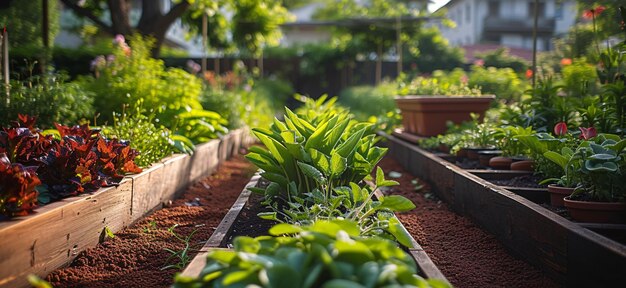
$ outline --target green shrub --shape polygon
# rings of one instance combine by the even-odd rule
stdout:
[[[375,124],[378,130],[383,130],[389,132],[401,123],[400,115],[396,107],[394,99],[397,92],[397,87],[395,83],[383,83],[377,87],[367,86],[359,86],[347,88],[340,93],[339,100],[340,104],[350,109],[351,113],[353,113],[358,121],[366,121]]]
[[[442,76],[438,77],[432,77],[428,78],[420,76],[413,79],[409,82],[405,82],[401,77],[399,81],[398,95],[421,95],[425,96],[429,95],[436,96],[478,96],[482,95],[481,89],[475,85],[470,85],[466,82],[457,83],[456,81],[447,81],[447,77]]]
[[[526,84],[518,76],[512,68],[500,68],[490,67],[486,68],[479,66],[473,66],[469,78],[469,86],[473,87],[476,86],[480,88],[484,94],[495,94],[497,99],[504,100],[507,102],[512,102],[519,101],[524,90],[526,90]]]
[[[564,66],[561,71],[563,78],[564,90],[569,96],[578,97],[582,97],[595,90],[595,84],[598,78],[595,67],[587,63],[586,59],[582,58],[578,59],[574,59],[571,65]]]
[[[102,133],[108,138],[116,138],[120,140],[130,141],[130,147],[140,152],[134,160],[136,164],[142,167],[147,167],[155,163],[179,150],[173,145],[173,141],[170,137],[170,132],[166,129],[162,127],[158,127],[153,124],[154,111],[149,112],[150,117],[143,114],[141,108],[143,104],[141,101],[128,113],[116,114],[113,118],[113,126],[103,126]]]
[[[93,116],[94,112],[92,105],[93,101],[92,93],[86,91],[77,83],[65,81],[65,76],[61,74],[49,74],[44,76],[34,76],[29,78],[25,81],[12,81],[8,88],[9,94],[8,100],[4,97],[7,90],[6,85],[1,85],[0,88],[2,95],[0,98],[0,124],[6,125],[11,121],[18,118],[18,114],[27,114],[31,116],[37,116],[40,128],[52,128],[54,123],[72,125],[80,122],[85,119],[89,119]]]
[[[195,76],[177,68],[166,68],[162,60],[150,58],[150,49],[154,41],[137,35],[132,38],[132,48],[127,46],[122,36],[117,42],[112,59],[99,58],[93,61],[96,68],[96,78],[91,77],[85,78],[85,86],[96,93],[95,109],[99,111],[103,120],[110,121],[114,111],[118,111],[124,105],[134,105],[140,99],[144,99],[146,107],[150,107],[158,111],[157,117],[164,126],[172,127],[175,122],[175,117],[178,113],[190,109],[201,109],[202,107],[198,100],[202,87],[201,81]]]
[[[503,48],[500,48],[495,50],[484,53],[477,54],[476,57],[483,60],[485,67],[508,68],[512,69],[518,73],[523,73],[529,68],[529,63],[525,60],[521,58],[514,56],[510,55],[507,49]]]

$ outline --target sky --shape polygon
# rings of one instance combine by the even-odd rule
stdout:
[[[429,7],[429,11],[434,11],[440,7],[444,5],[451,0],[433,0],[433,3],[429,4],[428,9]]]

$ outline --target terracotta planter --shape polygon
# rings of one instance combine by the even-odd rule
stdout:
[[[413,134],[430,137],[445,133],[447,129],[447,122],[451,121],[456,124],[471,120],[470,113],[476,113],[480,115],[480,120],[482,120],[485,112],[496,96],[493,95],[479,97],[467,96],[404,96],[395,98],[396,104],[401,111],[404,131]]]
[[[569,197],[564,197],[564,205],[568,210],[572,219],[580,222],[591,223],[626,223],[626,203],[622,202],[600,202],[582,201],[570,200]]]
[[[491,158],[489,161],[489,166],[494,169],[501,170],[510,170],[510,166],[512,162],[513,162],[511,158],[507,157],[498,156]]]
[[[534,171],[534,161],[530,160],[523,160],[521,161],[512,162],[511,164],[510,167],[511,170],[522,171],[530,171],[530,172]]]
[[[569,196],[573,192],[575,188],[565,187],[564,187],[551,184],[549,185],[548,186],[548,191],[550,194],[550,202],[552,206],[559,207],[563,207],[564,203],[563,198]]]

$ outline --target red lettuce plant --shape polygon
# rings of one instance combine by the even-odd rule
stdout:
[[[117,185],[123,178],[125,174],[142,172],[140,168],[134,163],[134,159],[139,153],[129,147],[128,142],[104,139],[98,129],[90,129],[88,125],[79,125],[71,127],[55,124],[62,140],[57,140],[50,136],[44,136],[35,126],[36,118],[20,114],[18,121],[12,123],[10,127],[0,129],[0,155],[4,155],[2,173],[0,213],[10,216],[28,212],[38,201],[43,204],[66,197],[78,195],[85,192],[94,191],[103,186]],[[2,186],[6,181],[18,183],[28,183],[33,187],[14,188]],[[39,185],[39,196],[33,188]],[[19,176],[22,182],[12,179]],[[5,167],[18,167],[9,169]]]
[[[25,215],[36,206],[38,193],[34,188],[41,183],[35,172],[36,167],[26,167],[18,163],[11,163],[5,152],[0,154],[0,215],[11,216],[16,216]]]

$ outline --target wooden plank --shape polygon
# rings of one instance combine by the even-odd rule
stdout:
[[[23,287],[28,285],[25,277],[31,273],[44,277],[53,270],[69,262],[80,252],[97,244],[100,240],[105,227],[115,232],[123,228],[131,222],[130,214],[132,182],[129,178],[123,181],[118,187],[114,187],[102,189],[90,195],[68,198],[37,209],[35,214],[24,217],[19,217],[8,222],[1,223],[0,234],[0,268],[0,287]]]
[[[163,160],[163,172],[162,183],[163,187],[161,199],[163,201],[173,200],[188,184],[190,169],[190,157],[185,154],[176,154]]]
[[[550,195],[548,192],[547,188],[535,188],[521,187],[499,186],[502,188],[509,191],[521,196],[530,201],[537,204],[550,203]]]
[[[509,180],[516,177],[523,176],[531,175],[534,173],[527,171],[505,170],[498,170],[476,169],[468,169],[464,170],[470,173],[478,176],[483,179],[488,180]]]
[[[415,261],[424,277],[430,279],[436,279],[444,281],[450,283],[443,274],[434,263],[428,256],[426,252],[422,249],[410,249],[409,252],[412,257]]]
[[[217,169],[220,163],[229,157],[222,159],[218,156],[220,140],[215,139],[197,146],[195,151],[190,157],[188,165],[189,165],[189,177],[188,182],[192,183],[201,179],[202,178],[211,174]]]
[[[161,207],[162,201],[162,196],[164,188],[163,181],[163,173],[164,171],[162,163],[156,163],[139,174],[132,175],[125,177],[132,181],[131,222],[134,222],[142,218],[147,214],[151,213],[157,208]]]
[[[200,251],[187,266],[181,273],[181,276],[192,277],[197,277],[201,272],[204,267],[205,267],[208,254],[213,251],[225,250],[226,251],[230,251],[233,249],[224,248],[220,248],[210,247]]]
[[[226,237],[230,232],[234,223],[241,212],[252,192],[247,188],[255,187],[260,179],[260,176],[257,172],[251,179],[245,187],[240,194],[238,198],[229,210],[209,239],[204,247],[208,248],[215,247],[223,247]]]

